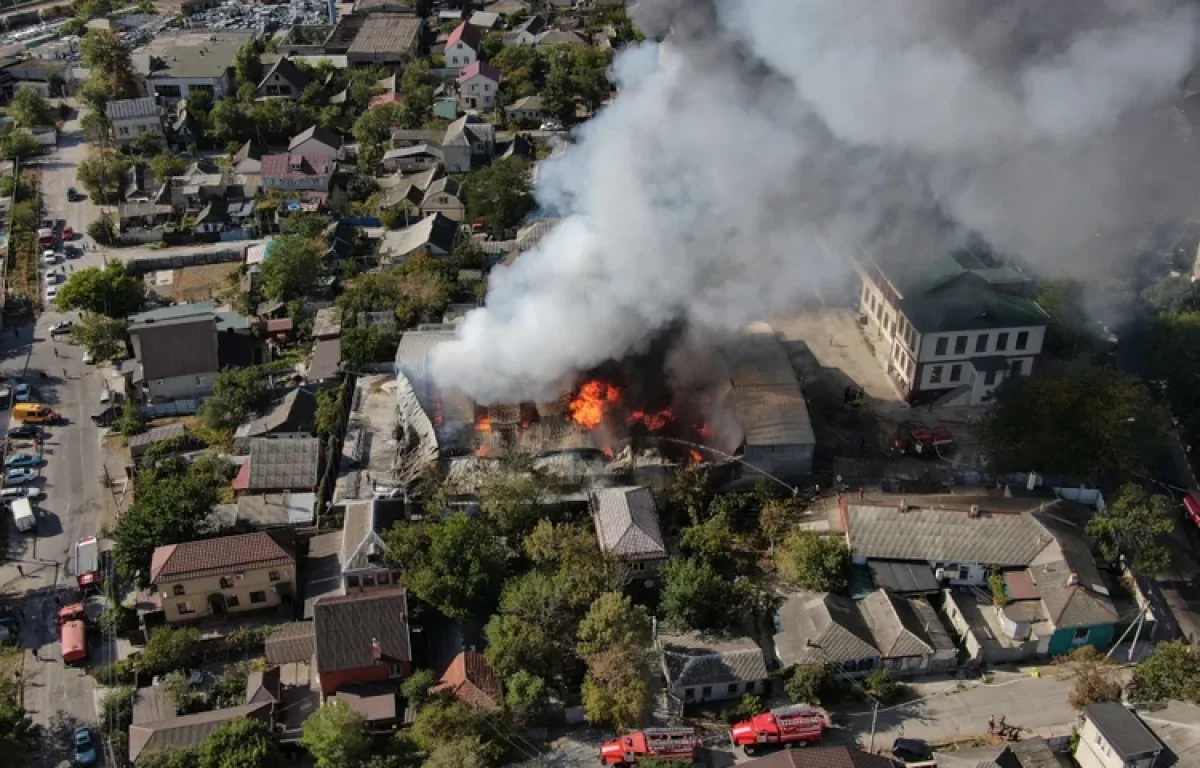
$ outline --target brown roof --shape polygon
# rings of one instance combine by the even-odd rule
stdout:
[[[243,717],[250,717],[266,721],[270,713],[272,705],[268,703],[257,703],[193,714],[140,725],[132,725],[129,730],[129,759],[134,762],[145,749],[197,748],[208,736],[226,722]]]
[[[163,581],[180,581],[210,575],[231,575],[250,568],[260,568],[294,566],[294,556],[271,533],[258,532],[161,546],[154,550],[151,566],[151,583],[157,584]]]
[[[247,678],[246,689],[246,697],[247,703],[279,703],[281,699],[281,669],[277,666],[273,666],[262,672],[256,671],[250,672]]]
[[[436,689],[449,692],[470,706],[489,711],[498,711],[501,707],[502,695],[502,687],[498,678],[483,654],[472,650],[459,653],[448,667],[441,679],[442,684]]]
[[[888,758],[871,754],[851,747],[810,747],[804,750],[782,751],[744,763],[744,768],[896,768],[901,765]]]
[[[314,618],[317,672],[323,674],[332,671],[358,669],[395,661],[411,661],[406,593],[403,587],[335,597],[323,597],[314,604]],[[379,644],[379,659],[375,655],[374,642]]]
[[[368,722],[390,720],[397,718],[397,702],[395,689],[381,685],[359,684],[350,684],[339,688],[335,697],[346,704],[349,709],[365,717]]]
[[[298,622],[284,626],[271,634],[265,641],[265,655],[268,663],[275,665],[289,663],[310,662],[314,654],[314,625],[310,622]]]

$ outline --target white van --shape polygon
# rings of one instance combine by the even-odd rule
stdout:
[[[13,501],[11,506],[15,524],[18,530],[24,532],[35,530],[37,526],[37,520],[30,502],[27,498],[21,498]]]
[[[0,503],[8,504],[17,499],[28,498],[34,496],[34,489],[27,487],[13,487],[0,490]]]

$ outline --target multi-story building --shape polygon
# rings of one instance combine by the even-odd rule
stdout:
[[[151,564],[151,587],[161,603],[167,623],[183,623],[209,617],[273,608],[296,595],[295,582],[296,578],[295,557],[277,536],[266,531],[162,546],[155,549]]]
[[[1032,299],[1033,280],[1016,268],[1002,263],[984,251],[963,249],[922,264],[918,260],[865,256],[855,264],[862,281],[858,302],[865,329],[894,384],[911,403],[929,402],[959,392],[947,399],[957,404],[979,404],[989,400],[994,389],[1010,376],[1029,376],[1041,351],[1050,316]]]
[[[1143,721],[1120,702],[1102,702],[1088,705],[1082,712],[1083,722],[1074,756],[1077,764],[1083,768],[1153,768],[1165,751],[1163,745]]]
[[[150,95],[158,97],[163,104],[171,104],[187,98],[192,91],[205,90],[211,94],[214,102],[229,95],[234,88],[233,63],[238,49],[255,38],[255,32],[251,30],[177,30],[160,34],[149,45],[146,50],[133,53],[132,59],[136,69],[145,78]]]

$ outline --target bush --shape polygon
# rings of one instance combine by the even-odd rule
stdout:
[[[1003,576],[999,571],[994,571],[988,578],[988,582],[995,605],[1001,607],[1008,605],[1010,601]]]
[[[136,690],[128,685],[116,689],[106,694],[100,703],[99,720],[102,733],[108,736],[127,730],[132,722],[133,698]]]
[[[887,705],[903,699],[908,693],[908,686],[893,679],[884,667],[879,667],[870,673],[863,682],[867,691],[883,705]]]
[[[153,676],[173,671],[191,668],[199,658],[200,652],[201,636],[199,630],[193,627],[182,627],[178,628],[160,628],[151,635],[142,655],[139,668],[142,673]]]
[[[95,668],[92,672],[93,677],[101,686],[130,685],[134,683],[137,670],[136,662],[130,661],[136,657],[130,657],[116,662]]]
[[[127,634],[137,629],[138,621],[136,610],[117,604],[108,606],[98,619],[97,624],[102,634],[109,638]]]
[[[850,690],[833,665],[808,665],[795,667],[785,685],[786,692],[793,703],[800,704],[831,706],[849,698]]]
[[[749,719],[764,711],[763,701],[757,696],[750,694],[745,694],[740,701],[729,705],[721,712],[726,723],[732,724]]]

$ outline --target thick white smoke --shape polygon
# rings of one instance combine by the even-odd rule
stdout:
[[[538,198],[545,211],[566,219],[537,249],[492,274],[486,307],[469,314],[456,341],[438,347],[433,363],[439,384],[461,388],[482,402],[543,396],[561,391],[578,372],[640,348],[657,332],[682,320],[692,332],[725,331],[791,308],[823,285],[843,277],[853,250],[899,249],[915,263],[945,248],[946,224],[982,234],[997,248],[1039,266],[1096,271],[1129,252],[1146,225],[1171,214],[1194,180],[1189,150],[1171,133],[1164,115],[1192,62],[1196,33],[1195,6],[1182,0],[993,0],[879,2],[868,0],[644,0],[637,16],[649,35],[668,34],[662,50],[653,42],[622,52],[613,67],[621,93],[605,111],[579,129],[577,144],[539,170]]]

